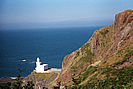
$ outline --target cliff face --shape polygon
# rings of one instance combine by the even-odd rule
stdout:
[[[70,85],[71,87],[84,85],[87,83],[93,82],[96,83],[103,80],[104,79],[105,80],[109,77],[106,77],[107,75],[111,77],[109,78],[113,78],[110,76],[115,76],[117,79],[117,76],[112,74],[108,75],[109,70],[108,72],[107,70],[110,69],[110,71],[115,72],[119,71],[124,68],[130,67],[131,70],[129,71],[133,70],[133,26],[133,10],[126,10],[126,11],[116,14],[114,24],[105,27],[95,31],[92,36],[87,43],[85,43],[82,47],[70,54],[65,57],[62,63],[62,72],[58,81],[61,81],[62,86],[66,85]],[[122,86],[132,85],[133,83],[133,81],[131,81],[126,84]],[[74,81],[74,79],[77,79],[78,83],[75,84],[77,85],[73,85]],[[91,79],[94,78],[95,80]],[[133,80],[132,77],[131,80]]]

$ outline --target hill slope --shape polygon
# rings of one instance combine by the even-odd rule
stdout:
[[[89,41],[82,46],[82,47],[70,54],[65,57],[64,58],[62,65],[62,72],[58,80],[59,81],[61,81],[62,86],[67,86],[71,88],[78,87],[78,88],[85,87],[90,88],[94,87],[105,88],[113,88],[120,87],[118,88],[127,87],[132,87],[133,85],[133,75],[132,77],[133,71],[133,10],[126,10],[126,11],[116,14],[114,24],[105,27],[95,31],[93,35],[89,40]]]

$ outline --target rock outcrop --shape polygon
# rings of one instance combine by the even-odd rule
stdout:
[[[118,29],[118,31],[124,28],[125,26],[133,21],[133,10],[125,10],[125,11],[118,14],[116,14],[114,24],[114,32],[117,32]]]

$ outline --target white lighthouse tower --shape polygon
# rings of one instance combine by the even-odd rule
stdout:
[[[38,68],[40,66],[40,62],[41,63],[39,58],[37,58],[36,67]]]
[[[39,65],[41,64],[41,63],[39,58],[37,58],[36,66],[35,71],[38,73],[42,73],[46,70],[48,69],[48,64]]]

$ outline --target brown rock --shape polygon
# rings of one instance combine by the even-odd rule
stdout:
[[[114,31],[123,29],[129,22],[130,24],[132,20],[133,22],[133,10],[126,10],[123,12],[119,13],[115,15],[114,26]]]

